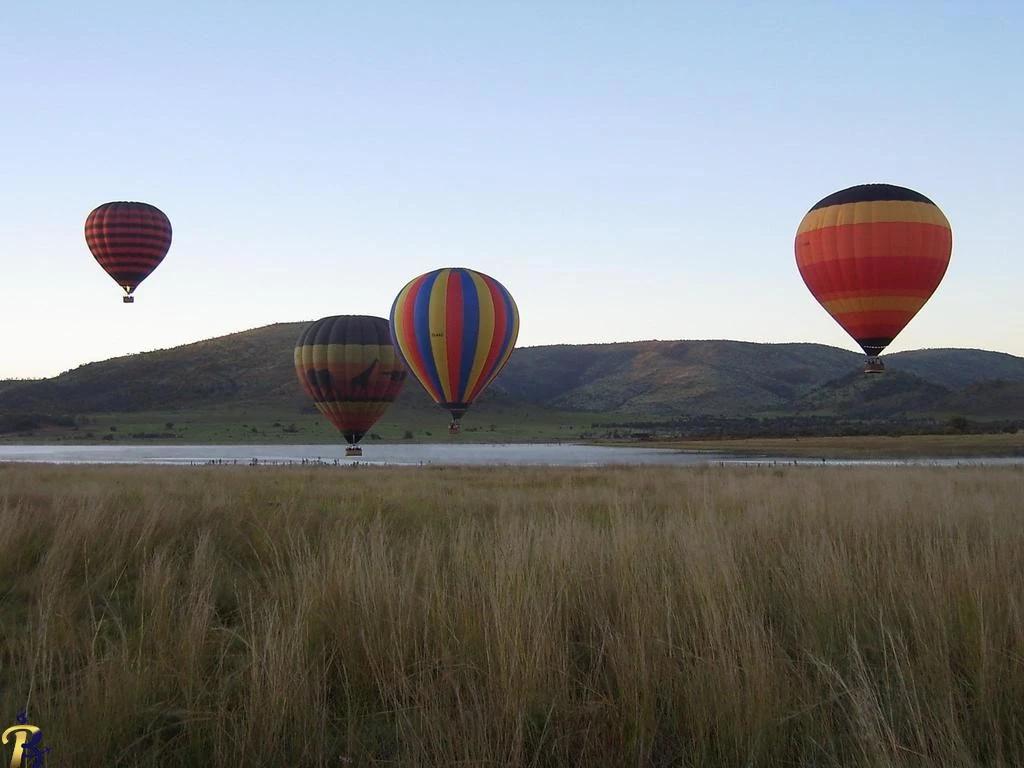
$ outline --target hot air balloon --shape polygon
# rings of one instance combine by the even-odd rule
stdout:
[[[367,316],[332,316],[319,319],[302,332],[296,343],[294,351],[294,363],[299,380],[319,410],[342,434],[348,443],[346,456],[363,455],[357,444],[397,397],[406,377],[406,370],[392,345],[388,321],[382,318]]]
[[[154,206],[139,202],[111,202],[99,206],[90,213],[85,224],[85,237],[92,254],[100,265],[125,291],[124,303],[134,303],[133,291],[163,260],[171,244],[172,234],[171,224],[166,215]]]
[[[508,361],[518,335],[519,319],[516,304],[506,289],[496,279],[467,268],[443,268],[419,276],[405,286],[394,301],[390,316],[393,342],[407,366],[437,404],[449,411],[452,417],[450,432],[458,433],[460,419],[478,396],[494,379]]]
[[[933,295],[948,267],[952,245],[951,226],[937,205],[923,195],[910,189],[887,184],[866,184],[845,189],[823,198],[802,218],[795,241],[796,261],[803,280],[816,299],[868,354],[865,372],[874,373],[885,369],[878,357]]]

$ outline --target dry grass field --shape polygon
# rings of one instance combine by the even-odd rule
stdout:
[[[0,466],[0,715],[11,721],[23,706],[44,732],[49,766],[952,766],[1024,766],[1024,471],[1017,469],[318,469],[33,467]]]

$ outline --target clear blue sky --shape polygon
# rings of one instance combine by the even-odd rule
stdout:
[[[520,345],[687,338],[818,342],[858,349],[808,294],[795,267],[792,242],[800,217],[823,195],[860,182],[885,181],[918,189],[942,206],[954,229],[954,256],[944,284],[890,350],[962,345],[1024,354],[1020,219],[1024,170],[1024,7],[1020,3],[860,2],[855,3],[501,2],[80,2],[41,0],[5,5],[0,31],[0,259],[0,376],[48,376],[85,362],[177,344],[274,322],[350,313],[387,315],[394,295],[409,278],[439,266],[471,266],[495,276],[514,294],[522,314]],[[82,222],[97,203],[124,199],[149,201],[167,212],[175,229],[171,252],[127,308],[84,244]]]

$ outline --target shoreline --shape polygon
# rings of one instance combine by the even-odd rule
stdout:
[[[883,459],[996,458],[1013,458],[1024,456],[1024,434],[1012,433],[969,435],[936,435],[813,437],[759,438],[723,438],[694,440],[590,441],[594,445],[672,449],[696,453],[725,454],[733,456],[754,458],[758,457],[802,459],[814,458],[833,459]]]
[[[344,442],[239,442],[105,441],[101,442],[65,441],[0,442],[0,463],[111,463],[226,464],[299,463],[360,464],[509,465],[579,466],[595,460],[601,465],[704,464],[759,462],[777,463],[923,461],[1024,461],[1024,435],[942,435],[775,438],[742,438],[703,440],[493,440],[487,441],[451,439],[443,441],[375,441],[361,445],[366,453],[360,457],[343,457]],[[588,457],[584,454],[599,448],[599,453]],[[615,451],[622,451],[621,461],[616,461]]]

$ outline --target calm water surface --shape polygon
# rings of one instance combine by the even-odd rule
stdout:
[[[782,464],[810,466],[833,465],[872,465],[975,466],[1024,465],[1024,457],[1011,458],[856,460],[795,459],[783,457],[756,457],[647,448],[594,446],[569,444],[372,444],[364,446],[364,457],[345,458],[343,445],[195,445],[76,446],[56,445],[0,445],[0,462],[200,465],[218,463],[247,465],[255,462],[261,465],[301,464],[305,462],[384,465],[535,465],[558,466],[651,465],[691,466],[717,464]]]

